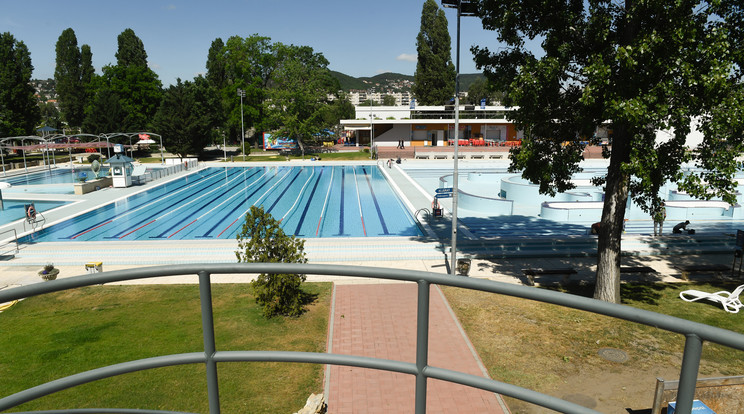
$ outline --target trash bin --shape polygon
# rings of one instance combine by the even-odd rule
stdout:
[[[463,276],[468,276],[469,271],[471,266],[471,259],[457,259],[457,273]]]
[[[99,273],[103,271],[102,268],[102,262],[89,262],[85,264],[85,268],[87,272],[87,273],[91,274],[95,273]]]

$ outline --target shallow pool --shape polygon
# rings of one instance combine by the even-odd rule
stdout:
[[[67,204],[67,202],[61,201],[33,200],[9,200],[5,199],[3,202],[3,208],[0,212],[0,226],[25,218],[26,214],[26,208],[28,205],[33,203],[35,210],[43,213],[54,208]]]

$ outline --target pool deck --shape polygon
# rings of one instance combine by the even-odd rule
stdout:
[[[374,279],[308,276],[309,281],[334,281],[333,307],[328,345],[328,352],[413,361],[415,337],[416,286],[409,283],[395,283]],[[50,242],[20,245],[18,252],[6,252],[0,264],[0,287],[42,282],[36,273],[45,263],[54,263],[63,278],[86,274],[85,262],[102,262],[104,271],[181,263],[235,263],[236,240],[193,241],[175,241],[87,242]],[[384,238],[306,239],[305,250],[310,263],[325,263],[427,271],[442,274],[449,273],[449,249],[445,242],[452,233],[447,219],[426,223],[426,235],[420,238]],[[407,375],[341,366],[327,367],[325,390],[331,413],[413,412],[413,378]],[[571,255],[547,245],[526,254],[485,254],[504,240],[489,243],[472,239],[464,227],[460,232],[465,255],[473,259],[469,277],[515,284],[527,284],[523,268],[573,268],[577,273],[570,276],[570,283],[593,282],[596,270],[596,257],[578,251]],[[669,251],[676,254],[642,254],[645,238],[630,235],[624,246],[639,243],[638,254],[623,257],[623,266],[650,268],[654,271],[623,274],[623,281],[657,282],[680,282],[728,276],[728,272],[685,274],[679,270],[680,264],[706,264],[731,266],[733,257],[730,251]],[[430,364],[479,375],[487,375],[477,355],[437,286],[431,293]],[[429,384],[428,413],[449,413],[508,412],[500,397],[495,394],[432,380]],[[46,214],[48,225],[114,200],[190,172],[173,175],[160,181],[123,189],[110,188],[74,198],[80,203],[58,208]],[[389,168],[380,163],[394,186],[408,198],[408,206],[412,211],[431,207],[431,198],[395,166]],[[244,283],[252,280],[252,275],[236,275],[215,276],[215,283]],[[193,275],[142,281],[136,283],[195,283]],[[21,222],[0,227],[0,240],[5,240],[8,230],[15,229],[19,237],[25,234]],[[562,277],[546,275],[535,280],[539,285],[560,284]],[[674,238],[654,238],[658,246]],[[592,249],[590,242],[582,249]]]

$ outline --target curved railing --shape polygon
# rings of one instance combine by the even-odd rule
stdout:
[[[435,284],[465,288],[529,299],[587,311],[651,326],[685,335],[686,339],[681,369],[676,412],[690,414],[704,340],[744,351],[744,335],[719,328],[630,307],[552,291],[498,282],[419,271],[382,268],[329,265],[266,263],[243,264],[200,264],[150,267],[80,276],[24,286],[0,291],[0,303],[42,294],[98,284],[165,276],[186,275],[197,275],[201,301],[204,352],[189,353],[161,356],[117,364],[88,371],[55,380],[0,399],[0,412],[52,393],[97,380],[127,373],[160,367],[188,364],[205,364],[210,414],[220,413],[219,389],[217,379],[217,363],[257,361],[310,363],[353,366],[410,374],[416,377],[415,400],[416,414],[426,413],[427,379],[432,378],[499,393],[561,412],[578,413],[598,413],[588,408],[534,391],[482,377],[428,365],[428,344],[430,285]],[[211,287],[211,274],[294,273],[362,277],[417,282],[418,288],[416,363],[366,357],[324,353],[269,351],[218,351],[215,345]],[[136,409],[79,409],[63,411],[66,413],[165,413],[168,411]],[[42,411],[49,414],[62,411]]]

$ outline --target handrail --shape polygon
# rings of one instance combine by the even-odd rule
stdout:
[[[210,413],[220,413],[216,362],[253,361],[297,362],[354,366],[405,373],[416,376],[415,402],[417,414],[426,413],[427,379],[431,378],[457,383],[502,394],[558,411],[576,413],[598,413],[591,409],[531,390],[474,375],[452,371],[428,365],[428,323],[430,284],[464,288],[528,299],[591,312],[647,325],[686,336],[677,402],[677,412],[687,414],[691,412],[703,341],[708,341],[744,351],[744,335],[724,329],[631,307],[552,291],[486,280],[457,277],[436,273],[410,270],[316,264],[245,263],[241,264],[198,264],[150,267],[86,275],[33,284],[0,291],[0,303],[37,295],[92,285],[165,276],[190,275],[198,276],[201,301],[204,342],[204,352],[170,355],[122,363],[77,374],[49,382],[0,399],[0,411],[5,410],[60,390],[114,375],[169,365],[204,363],[207,367],[207,383]],[[337,354],[272,351],[218,351],[214,341],[211,286],[211,274],[235,274],[233,273],[306,274],[361,277],[416,282],[418,287],[416,363]],[[146,410],[136,412],[161,413],[165,411]],[[105,411],[97,408],[96,412],[135,412],[130,411]]]
[[[0,246],[0,248],[4,248],[5,246],[10,245],[12,241],[13,242],[15,243],[15,250],[14,248],[15,253],[19,253],[19,246],[18,242],[17,233],[15,229],[10,229],[8,230],[0,231],[0,235],[12,232],[13,234],[13,238],[9,239]],[[5,251],[0,251],[0,254],[2,254],[10,252],[12,250],[3,250]]]

